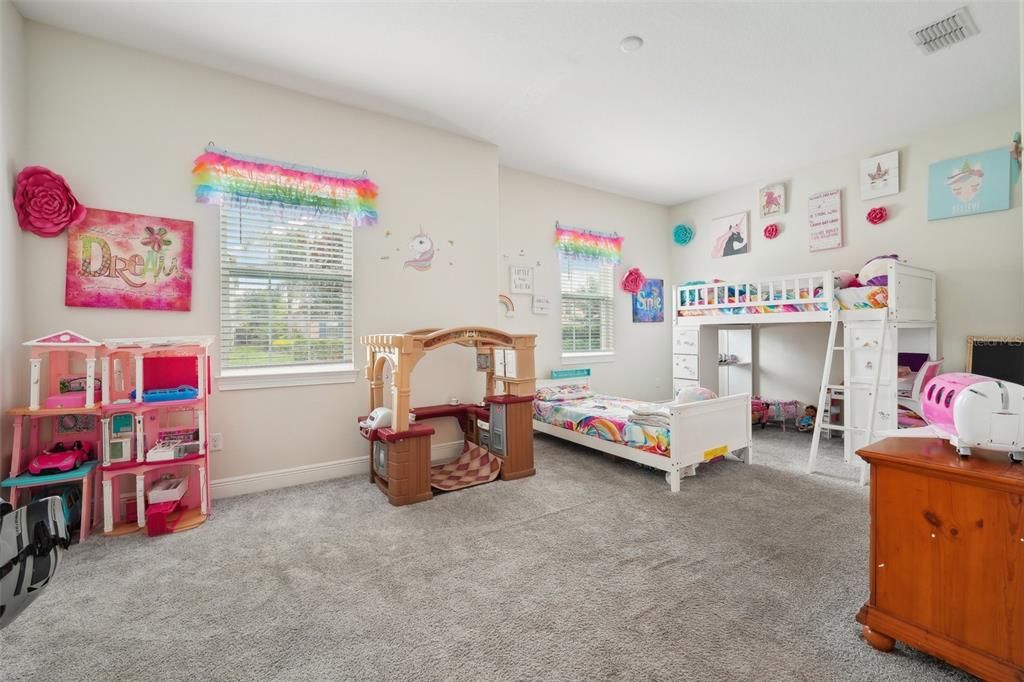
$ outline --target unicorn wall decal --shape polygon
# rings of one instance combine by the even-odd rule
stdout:
[[[435,255],[435,250],[433,241],[429,235],[423,232],[421,227],[418,234],[414,235],[410,242],[409,247],[414,254],[413,258],[405,261],[404,268],[412,268],[418,271],[425,271],[430,269]]]

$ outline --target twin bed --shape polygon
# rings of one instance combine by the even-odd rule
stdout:
[[[592,393],[588,379],[537,380],[539,398],[534,401],[533,430],[573,442],[663,471],[672,491],[678,492],[682,477],[695,475],[697,466],[731,453],[750,464],[752,453],[750,395],[739,395],[687,403],[652,403]],[[665,424],[633,422],[630,418],[636,408],[643,412],[666,413]]]

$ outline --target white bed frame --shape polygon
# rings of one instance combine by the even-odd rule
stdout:
[[[690,403],[663,403],[670,409],[670,456],[659,455],[533,419],[534,430],[666,472],[665,476],[672,492],[679,492],[682,477],[695,476],[697,466],[711,459],[730,453],[749,464],[753,458],[750,396],[744,394]],[[537,388],[563,385],[577,385],[584,390],[590,390],[589,377],[567,379],[537,380]]]
[[[681,324],[694,325],[759,324],[821,322],[831,321],[838,313],[841,319],[856,320],[878,319],[886,309],[841,310],[835,298],[833,270],[810,273],[746,279],[695,285],[674,286],[674,318]],[[932,322],[936,321],[936,277],[934,272],[891,260],[887,266],[888,286],[888,320],[895,323]],[[780,308],[792,304],[818,304],[823,310],[745,314],[719,314],[718,310],[748,305],[770,308]],[[731,303],[728,299],[729,288],[736,290],[742,287],[747,293]],[[812,294],[809,298],[796,298],[801,289]],[[784,297],[778,301],[773,298],[781,292]],[[820,294],[813,293],[820,288]],[[684,311],[691,314],[680,315]]]

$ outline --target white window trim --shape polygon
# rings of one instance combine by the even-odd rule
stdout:
[[[610,286],[611,286],[610,295],[607,300],[609,305],[610,323],[611,348],[599,350],[561,351],[562,364],[610,363],[615,361],[615,325],[616,309],[614,275],[614,266],[609,266]],[[562,287],[562,279],[564,275],[566,265],[572,264],[560,261],[559,266],[560,288],[560,317],[567,296]],[[565,328],[560,318],[559,323],[559,341],[561,345]],[[571,295],[568,297],[577,299],[590,298],[597,300],[606,300],[601,297]],[[599,268],[608,264],[591,264]]]
[[[570,365],[600,363],[611,363],[616,361],[615,352],[611,351],[595,352],[562,353],[561,358],[562,364]]]
[[[223,391],[334,384],[346,384],[355,383],[359,371],[351,363],[333,363],[327,364],[250,368],[223,370],[217,378],[218,388]]]

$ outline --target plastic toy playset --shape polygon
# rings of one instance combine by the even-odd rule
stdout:
[[[370,414],[360,420],[360,431],[370,444],[370,482],[376,484],[394,506],[429,500],[434,490],[451,491],[500,479],[505,481],[534,475],[532,405],[536,388],[534,369],[535,335],[515,335],[489,328],[461,327],[446,329],[422,329],[403,334],[366,335],[360,339],[367,350],[366,376],[370,384]],[[476,350],[476,370],[486,374],[485,397],[476,404],[453,403],[412,408],[410,402],[412,370],[425,353],[454,343]],[[442,418],[456,418],[465,435],[463,455],[448,463],[431,467],[431,438],[435,430],[423,422]],[[391,409],[384,406],[384,375],[387,367],[391,374]]]
[[[1005,452],[1013,463],[1024,462],[1024,386],[974,374],[948,373],[933,377],[921,391],[922,416],[929,425],[913,429],[905,429],[899,432],[900,436],[932,437],[937,436],[948,440],[961,456],[971,456],[973,448]]]
[[[145,529],[150,535],[187,529],[203,523],[210,511],[207,450],[210,337],[120,338],[99,342],[67,330],[25,343],[31,350],[29,406],[8,411],[13,420],[12,474],[0,486],[9,490],[10,503],[16,507],[21,490],[59,494],[66,502],[69,525],[79,525],[79,540],[84,540],[102,515],[104,534],[117,535]],[[102,512],[99,508],[98,490],[102,490]]]

